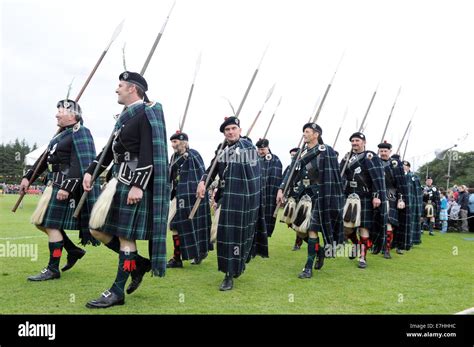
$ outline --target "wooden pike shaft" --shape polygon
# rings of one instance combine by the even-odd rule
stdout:
[[[364,128],[364,125],[366,121],[367,117],[372,105],[376,95],[377,91],[377,89],[376,89],[373,94],[366,112],[362,121],[360,125],[359,132]],[[349,157],[352,150],[352,146],[351,149],[348,153],[348,157],[341,172],[341,177],[343,177],[349,161]]]
[[[274,112],[270,120],[266,130],[264,134],[263,139],[266,139],[267,137],[267,135],[274,119],[276,112],[281,102],[282,98],[281,97]]]
[[[237,111],[235,115],[238,118],[245,102],[252,86],[258,73],[260,66],[264,56],[265,56],[266,50],[263,54],[259,64],[257,68],[254,72],[251,79],[246,91],[244,95]],[[206,190],[209,184],[210,179],[217,165],[219,152],[214,159],[210,168],[208,175],[206,179],[205,184]],[[188,217],[189,219],[193,219],[195,214],[196,213],[202,199],[198,196]],[[225,137],[219,148],[223,149],[226,141]]]
[[[400,87],[398,91],[397,95],[393,104],[389,115],[386,123],[385,128],[380,142],[381,144],[384,140],[388,126],[390,122],[392,115],[394,109],[399,95],[400,95],[401,87]]]
[[[75,99],[75,102],[78,102],[93,77],[108,51],[111,45],[120,32],[123,26],[123,20],[115,30],[109,43],[106,48],[102,53],[99,58],[89,75],[79,92]],[[20,195],[16,203],[12,209],[12,212],[16,212],[17,209],[24,197],[26,193],[26,189],[34,182],[35,177],[38,173],[38,169],[47,158],[48,149],[46,149],[41,156],[38,162],[28,183],[28,187],[23,191],[20,192]],[[54,136],[57,136],[62,130],[60,127],[56,132]]]
[[[303,136],[302,136],[298,147],[300,147],[295,157],[296,159],[292,162],[290,171],[285,185],[283,191],[283,195],[285,198],[289,190],[290,182],[291,182],[296,168],[296,164],[300,158],[304,145],[303,140]],[[324,103],[330,89],[335,76],[337,72],[337,68],[331,81],[328,85],[322,99],[316,112],[312,120],[315,123],[318,119]],[[277,203],[276,207],[273,214],[273,217],[276,218],[280,207],[282,203]]]
[[[268,91],[266,99],[253,121],[246,134],[246,137],[249,137],[251,132],[263,110],[266,104],[272,95],[275,87],[275,83],[269,91]]]
[[[143,76],[156,49],[158,44],[160,41],[170,15],[175,5],[173,2],[173,5],[153,45],[139,74]],[[111,134],[102,152],[102,154],[93,173],[91,180],[91,187],[97,178],[100,168],[103,163],[106,154],[112,143],[114,137],[115,129]],[[73,217],[78,218],[80,212],[88,196],[88,192],[84,191],[78,204],[77,205]],[[147,99],[146,94],[144,99]]]

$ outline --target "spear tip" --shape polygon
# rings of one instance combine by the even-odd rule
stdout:
[[[113,34],[112,35],[111,39],[108,45],[105,50],[108,51],[108,50],[112,44],[121,32],[123,28],[125,21],[125,17],[119,24],[116,28]]]
[[[267,96],[265,100],[265,103],[268,102],[268,101],[272,95],[276,85],[276,83],[274,83],[272,87],[269,90],[267,94]]]
[[[173,3],[173,4],[166,18],[160,31],[160,34],[163,34],[164,31],[172,12],[176,4],[176,0]]]
[[[259,70],[265,56],[267,52],[270,45],[270,43],[269,41],[263,53],[257,68],[257,70]]]

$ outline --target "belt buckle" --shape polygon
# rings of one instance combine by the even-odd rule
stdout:
[[[357,182],[355,181],[350,181],[349,184],[351,188],[357,188],[358,186]]]
[[[310,179],[303,179],[302,181],[304,186],[306,187],[310,186]]]

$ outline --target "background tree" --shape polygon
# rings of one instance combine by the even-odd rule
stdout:
[[[450,188],[456,185],[465,185],[474,188],[474,151],[466,152],[450,151],[443,160],[436,159],[419,167],[417,174],[419,175],[423,183],[428,169],[429,176],[433,178],[434,185],[446,189],[449,158],[451,154],[450,183],[449,181]]]

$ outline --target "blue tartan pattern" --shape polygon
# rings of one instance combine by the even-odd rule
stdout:
[[[151,239],[153,227],[153,219],[150,210],[152,206],[152,192],[147,189],[143,192],[142,200],[136,204],[127,205],[127,200],[130,189],[128,185],[118,181],[117,186],[109,212],[108,212],[104,226],[100,230],[116,236],[131,240],[147,240]],[[112,168],[115,175],[118,171],[119,165],[114,164]]]
[[[77,230],[79,229],[77,221],[73,216],[75,208],[75,203],[74,199],[69,199],[61,201],[56,199],[56,196],[59,190],[59,188],[53,185],[52,190],[53,188],[51,199],[49,203],[41,226],[47,228],[62,230]]]
[[[270,161],[264,157],[259,158],[261,164],[262,194],[262,203],[266,230],[268,237],[271,237],[275,227],[276,218],[272,217],[276,206],[276,195],[282,180],[282,163],[276,155],[272,154]]]
[[[91,210],[99,194],[99,183],[95,182],[92,189],[89,193],[83,207],[77,220],[73,217],[74,210],[83,192],[82,184],[79,184],[75,191],[71,195],[68,200],[62,201],[57,200],[56,196],[59,189],[53,186],[53,193],[41,226],[48,228],[71,230],[79,230],[79,236],[82,244],[86,245],[90,243],[97,246],[100,243],[91,236],[89,228],[89,219]],[[80,123],[80,126],[74,132],[72,128],[67,128],[51,140],[48,147],[48,150],[61,141],[66,136],[72,133],[72,143],[74,147],[71,151],[78,159],[80,167],[81,175],[83,175],[96,156],[94,142],[90,131]],[[50,172],[47,179],[51,179],[52,175]]]
[[[152,269],[154,274],[161,277],[165,275],[166,265],[167,261],[166,256],[166,238],[170,198],[170,186],[168,176],[168,156],[166,126],[161,104],[155,103],[150,106],[145,106],[145,112],[152,128],[153,148],[153,155],[154,159],[153,170],[154,175],[153,186],[153,224],[152,247]]]
[[[250,141],[242,138],[232,147],[239,148],[239,152],[253,152],[254,161],[246,160],[241,160],[241,154],[235,154],[235,159],[227,164],[227,168],[221,178],[225,180],[225,184],[220,201],[221,208],[220,217],[218,222],[217,239],[218,270],[231,275],[238,276],[245,270],[245,264],[252,258],[250,254],[256,231],[260,202],[261,191],[260,164],[257,157],[255,148]]]
[[[318,168],[318,184],[316,189],[313,189],[313,194],[309,194],[313,201],[311,222],[309,229],[311,231],[318,231],[322,233],[325,244],[342,243],[344,239],[343,226],[343,215],[344,197],[342,183],[336,154],[332,147],[327,145],[321,145],[308,150],[302,157],[299,162],[301,167],[305,167],[309,164]],[[300,170],[299,175],[305,170]]]
[[[133,105],[125,109],[121,114],[115,125],[115,130],[120,129],[122,125],[132,118],[144,112],[152,130],[153,174],[153,181],[149,181],[153,190],[144,193],[142,201],[135,206],[126,204],[126,197],[130,188],[120,183],[117,184],[117,190],[103,230],[107,232],[108,227],[124,235],[129,235],[129,239],[143,238],[150,240],[150,254],[152,266],[152,273],[160,277],[164,277],[166,270],[166,236],[169,210],[170,188],[168,173],[167,139],[165,122],[161,104],[157,102],[151,104],[142,103]],[[108,217],[115,210],[119,214],[124,213],[128,218],[123,220],[124,225],[117,225],[117,222]],[[132,230],[124,231],[129,226]]]
[[[405,203],[405,209],[397,210],[397,199],[394,201],[390,201],[389,221],[392,214],[395,227],[393,232],[394,236],[392,247],[402,250],[408,250],[411,248],[410,217],[409,213],[410,209],[409,207],[410,203],[407,183],[403,167],[403,163],[399,160],[395,158],[391,158],[389,161],[398,163],[396,167],[390,165],[385,168],[386,170],[389,166],[391,170],[396,183],[397,193],[402,195],[402,198]]]
[[[372,251],[375,255],[385,248],[386,238],[386,226],[388,219],[386,208],[387,197],[386,192],[384,169],[380,158],[373,151],[365,151],[361,157],[348,165],[343,177],[344,181],[348,181],[350,167],[354,167],[358,165],[367,172],[370,178],[372,191],[366,194],[359,194],[361,202],[361,223],[360,227],[369,229],[369,233],[372,244]],[[377,193],[381,202],[380,207],[374,209],[372,205],[372,193]],[[340,164],[341,171],[344,166],[346,159],[344,157]]]
[[[422,216],[423,202],[422,200],[423,190],[418,176],[411,172],[408,172],[406,176],[407,183],[409,192],[409,207],[411,239],[411,244],[421,244],[421,224],[420,220]]]
[[[181,166],[179,173],[178,184],[176,190],[177,209],[176,214],[170,223],[170,230],[177,230],[180,240],[180,246],[182,259],[186,260],[195,258],[200,254],[209,252],[211,222],[210,207],[207,199],[202,199],[198,209],[192,221],[188,217],[195,203],[197,187],[205,171],[203,159],[197,151],[193,149],[189,149],[187,158]]]

